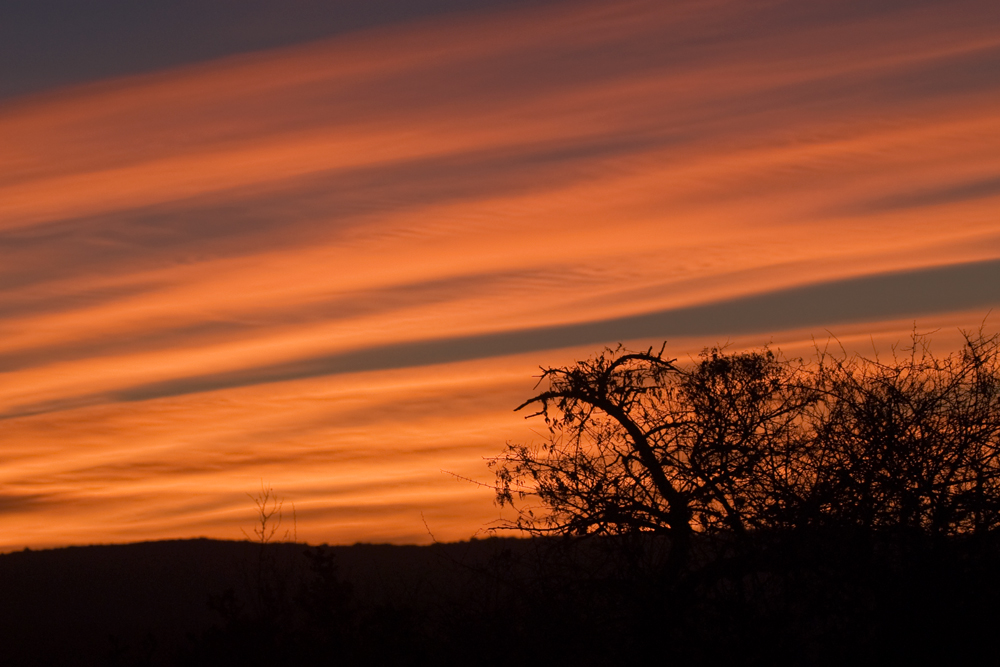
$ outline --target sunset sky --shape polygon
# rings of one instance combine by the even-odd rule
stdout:
[[[849,349],[887,351],[914,330],[933,331],[936,351],[952,350],[962,327],[1000,330],[1000,5],[994,0],[650,1],[266,0],[9,0],[0,7],[0,503],[0,549],[187,537],[239,538],[254,525],[252,494],[264,483],[285,499],[285,525],[305,541],[424,543],[479,535],[500,516],[489,489],[464,480],[493,481],[485,463],[509,442],[539,442],[543,426],[511,410],[531,394],[540,365],[566,364],[621,341],[632,347],[660,346],[683,360],[718,342],[740,349],[770,343],[794,355],[833,335]]]

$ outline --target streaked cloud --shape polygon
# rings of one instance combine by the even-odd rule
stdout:
[[[205,36],[185,50],[161,35],[119,44],[137,55],[126,65],[113,65],[91,42],[67,43],[14,78],[0,109],[0,408],[8,434],[0,476],[0,504],[10,524],[5,546],[207,535],[236,537],[247,496],[263,477],[302,508],[300,534],[315,541],[425,539],[421,510],[440,539],[467,537],[495,515],[488,492],[439,471],[477,478],[489,476],[481,461],[510,440],[537,437],[510,409],[531,392],[533,369],[619,341],[675,340],[681,355],[720,341],[798,343],[812,335],[900,337],[913,325],[975,326],[1000,300],[1000,80],[1000,8],[986,2],[657,3],[653,2],[398,3],[383,1],[385,12],[307,3],[271,25],[263,2],[221,27],[226,12],[207,2]],[[166,8],[152,5],[121,21],[146,35]],[[92,41],[117,27],[92,17]],[[35,29],[66,30],[20,14]]]

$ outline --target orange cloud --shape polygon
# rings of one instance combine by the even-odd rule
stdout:
[[[889,341],[918,320],[948,326],[976,324],[995,303],[1000,243],[1000,84],[992,74],[1000,58],[997,9],[983,2],[885,8],[835,3],[720,3],[588,2],[445,16],[9,100],[0,107],[0,409],[9,437],[0,474],[0,506],[10,527],[0,547],[205,535],[235,537],[253,513],[246,497],[264,479],[297,505],[300,535],[314,541],[425,540],[421,511],[440,540],[467,537],[496,515],[488,492],[439,471],[486,479],[483,460],[506,441],[537,437],[511,408],[530,392],[537,364],[564,363],[605,343],[672,337],[685,353],[730,337],[747,346],[774,338],[796,347],[826,326],[861,341],[868,330]]]

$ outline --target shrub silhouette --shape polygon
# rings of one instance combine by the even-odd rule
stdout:
[[[803,520],[844,523],[866,529],[904,529],[935,536],[988,533],[1000,523],[1000,449],[1000,357],[996,335],[988,338],[967,336],[962,350],[941,359],[934,357],[924,339],[915,339],[906,356],[885,362],[857,357],[845,360],[825,355],[810,380],[820,399],[808,423],[814,451],[802,473],[810,477],[810,492],[802,496]]]
[[[941,536],[988,533],[1000,524],[1000,356],[997,337],[966,333],[962,350],[939,359],[932,354],[927,339],[914,333],[909,347],[887,360],[817,349],[814,362],[787,359],[769,349],[732,353],[716,348],[705,351],[691,367],[682,367],[659,351],[631,352],[619,347],[568,367],[543,369],[541,381],[549,386],[517,408],[537,406],[550,435],[541,446],[511,444],[490,463],[497,477],[497,502],[516,507],[517,518],[505,526],[539,534],[660,535],[670,538],[665,570],[676,577],[691,565],[693,536],[723,536],[732,543],[757,540],[760,533],[830,527],[863,531],[899,530]]]

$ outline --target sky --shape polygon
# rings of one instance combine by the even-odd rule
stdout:
[[[486,462],[509,442],[538,443],[545,427],[512,409],[532,395],[540,366],[565,365],[619,342],[689,360],[707,346],[727,343],[734,350],[770,344],[794,356],[833,338],[848,350],[886,353],[916,329],[933,333],[934,349],[945,354],[960,342],[960,328],[996,331],[1000,296],[1000,4],[989,0],[775,1],[488,0],[244,1],[11,0],[0,6],[0,272],[0,550],[202,536],[239,539],[254,526],[253,496],[264,484],[284,500],[282,531],[310,543],[424,543],[481,536],[500,519]]]

